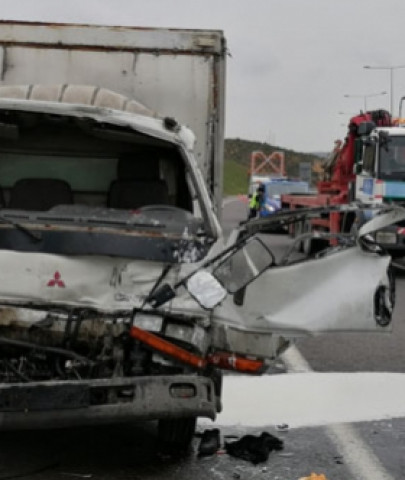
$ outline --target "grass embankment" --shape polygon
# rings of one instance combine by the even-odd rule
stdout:
[[[229,195],[246,194],[248,190],[248,180],[247,167],[235,161],[231,160],[226,160],[224,163],[224,195]]]

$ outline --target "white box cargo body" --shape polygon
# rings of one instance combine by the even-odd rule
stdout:
[[[217,215],[221,212],[224,123],[225,67],[226,44],[222,31],[126,27],[112,27],[88,25],[44,24],[7,21],[1,21],[0,26],[0,85],[43,84],[70,84],[93,85],[106,88],[138,101],[153,110],[160,116],[174,117],[178,122],[189,127],[196,136],[195,155],[211,195]]]

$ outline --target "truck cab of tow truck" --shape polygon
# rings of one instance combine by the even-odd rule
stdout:
[[[367,204],[395,203],[405,206],[405,127],[375,127],[372,122],[366,122],[359,127],[359,133],[365,133],[357,141],[356,150],[355,169],[356,176],[354,194],[354,200]],[[405,253],[405,222],[400,222],[375,233],[375,241],[388,250],[393,257],[402,257]],[[373,216],[370,211],[365,217]]]

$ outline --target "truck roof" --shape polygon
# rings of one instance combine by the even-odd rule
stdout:
[[[391,126],[393,127],[378,127],[373,130],[373,132],[375,132],[384,131],[389,132],[390,135],[395,136],[404,136],[405,134],[405,127]]]
[[[141,104],[106,89],[98,89],[88,86],[67,85],[64,90],[66,98],[59,93],[62,86],[42,85],[34,86],[0,86],[0,109],[22,111],[37,113],[49,113],[49,114],[91,118],[99,122],[109,123],[118,126],[127,127],[145,134],[173,143],[182,143],[187,150],[193,150],[195,138],[193,132],[186,127],[178,124],[172,119],[160,118]]]

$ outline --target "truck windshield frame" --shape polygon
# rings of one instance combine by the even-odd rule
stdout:
[[[8,121],[17,127],[13,138],[2,139],[0,147],[0,171],[3,214],[8,225],[2,224],[1,249],[61,254],[99,254],[177,263],[199,261],[207,254],[209,247],[216,238],[217,230],[207,205],[211,203],[203,181],[194,172],[198,166],[179,141],[172,141],[158,120],[154,130],[143,131],[143,125],[122,125],[121,114],[112,112],[100,122],[95,112],[93,119],[88,113],[85,118],[74,108],[57,112],[59,106],[46,105],[43,113],[14,108]],[[23,230],[30,231],[37,242],[21,234]],[[93,136],[93,125],[99,125],[102,131]],[[133,200],[128,190],[135,191],[138,185],[137,199]],[[129,196],[122,198],[120,192],[125,186]],[[25,205],[12,199],[18,198],[17,190]],[[19,223],[19,232],[9,226]],[[55,203],[48,203],[49,197],[56,198]],[[50,196],[48,188],[57,190]],[[129,205],[129,201],[137,201],[138,205]],[[25,190],[18,189],[23,183]],[[139,187],[142,194],[139,201]],[[1,109],[0,114],[8,115]],[[107,130],[105,139],[102,134]]]
[[[393,135],[389,137],[389,140],[379,147],[379,178],[383,179],[394,180],[398,179],[405,180],[405,134],[403,135]]]

